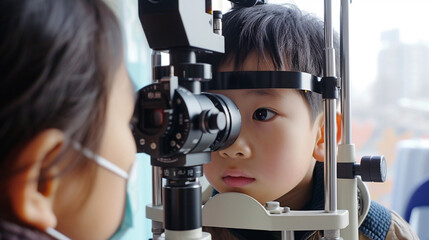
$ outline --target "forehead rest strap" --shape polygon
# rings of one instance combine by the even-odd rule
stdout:
[[[233,72],[220,72],[214,73],[212,81],[202,82],[202,90],[205,91],[213,90],[244,89],[256,89],[281,88],[303,90],[311,91],[317,93],[322,93],[321,79],[308,73],[287,71],[237,71]]]

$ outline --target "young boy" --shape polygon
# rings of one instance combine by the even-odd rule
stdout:
[[[217,192],[240,192],[250,195],[262,204],[268,201],[278,200],[282,206],[287,206],[294,210],[324,209],[323,171],[324,151],[324,119],[321,95],[315,93],[286,89],[217,90],[235,102],[240,110],[242,121],[242,127],[240,135],[233,145],[225,149],[212,153],[212,161],[204,167],[205,175]],[[235,9],[225,15],[223,21],[226,50],[224,56],[213,63],[214,71],[220,72],[239,71],[293,71],[306,72],[320,77],[323,76],[324,54],[323,22],[314,16],[303,13],[293,5],[259,5],[249,8]],[[406,223],[396,214],[373,202],[371,209],[360,229],[360,239],[418,239]],[[207,228],[214,239],[280,239],[280,232],[211,228]],[[295,231],[295,239],[321,239],[322,232],[303,232]],[[340,133],[340,116],[336,122]],[[337,39],[334,45],[338,46]]]

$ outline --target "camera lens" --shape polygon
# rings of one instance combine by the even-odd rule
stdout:
[[[143,112],[144,126],[148,128],[158,128],[162,126],[163,122],[163,113],[162,109],[145,109]]]

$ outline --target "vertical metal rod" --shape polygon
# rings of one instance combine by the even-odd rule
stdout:
[[[325,126],[326,130],[325,135],[325,147],[326,151],[325,160],[325,211],[330,212],[337,212],[337,191],[336,152],[336,99],[327,99],[324,106],[325,108]]]
[[[324,99],[325,121],[325,174],[325,212],[337,212],[337,177],[336,154],[336,99]],[[332,9],[332,4],[331,0],[324,0],[324,22],[325,60],[325,72],[324,70],[325,77],[336,77],[335,60],[335,53],[333,41]],[[324,230],[324,239],[330,240],[333,239],[340,239],[340,229]]]
[[[157,79],[155,79],[155,67],[157,66],[161,66],[162,62],[161,55],[162,54],[158,51],[153,50],[151,56],[152,72],[152,78],[154,83],[155,81],[156,83]]]
[[[155,206],[161,206],[162,204],[162,178],[161,173],[162,175],[162,171],[161,167],[153,166],[152,169],[152,187],[153,193],[152,204]]]
[[[336,151],[336,99],[324,99],[325,117],[325,166],[324,171],[325,181],[325,211],[331,213],[337,212],[337,174]],[[334,229],[330,230],[324,230],[324,240],[335,240],[340,239],[340,229]]]
[[[340,38],[341,40],[340,45],[341,67],[341,96],[342,130],[342,144],[352,144],[351,123],[351,114],[350,79],[350,74],[349,51],[349,0],[341,0],[341,10],[340,33]]]
[[[155,206],[162,206],[162,171],[161,167],[153,166],[152,167],[152,204]],[[152,67],[152,79],[153,83],[158,81],[155,77],[155,67],[157,66],[161,66],[161,53],[158,51],[152,51],[152,57],[151,61]],[[163,223],[161,222],[156,221],[152,221],[152,235],[153,235],[152,239],[156,240],[160,237],[164,230],[163,227]]]
[[[161,206],[162,204],[162,171],[161,167],[152,166],[152,204],[155,206]],[[152,57],[151,61],[153,73],[152,78],[154,83],[158,80],[156,79],[155,78],[155,67],[160,66],[162,61],[161,57],[161,53],[158,51],[153,50],[152,53]]]
[[[155,206],[162,206],[162,174],[161,176],[162,171],[161,167],[152,166],[152,204]],[[156,240],[160,237],[164,230],[163,228],[163,224],[162,222],[154,221],[152,219],[152,236],[153,234],[152,240]]]
[[[331,0],[325,0],[325,9],[324,20],[325,28],[324,26],[325,56],[325,77],[335,77],[336,75],[335,62],[335,53],[333,41],[333,36],[332,15],[332,5]]]
[[[336,197],[336,179],[336,115],[336,99],[324,99],[325,115],[325,180],[325,210],[329,212],[334,212],[337,210]],[[335,52],[333,44],[332,8],[331,0],[325,0],[325,77],[335,77]]]
[[[341,124],[342,130],[341,143],[338,148],[338,163],[355,163],[355,149],[352,143],[351,124],[351,97],[350,78],[349,45],[349,10],[350,0],[341,0],[340,23],[340,42],[341,76],[341,107],[342,119]],[[359,239],[358,222],[358,211],[357,188],[357,178],[351,179],[338,179],[338,208],[348,210],[349,214],[349,224],[346,228],[341,230],[341,236],[346,239],[355,240]]]
[[[294,231],[282,231],[281,234],[281,240],[294,240]]]

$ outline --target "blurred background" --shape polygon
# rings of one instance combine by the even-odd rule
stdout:
[[[429,176],[429,74],[429,31],[427,26],[429,22],[429,1],[413,0],[354,0],[350,6],[350,42],[352,117],[352,136],[356,149],[357,162],[364,155],[385,155],[388,165],[388,174],[386,183],[367,183],[372,198],[404,216],[409,198],[415,189]],[[148,46],[138,18],[137,0],[105,0],[114,10],[121,21],[126,47],[125,55],[129,71],[137,90],[151,82],[150,56],[151,52]],[[143,154],[139,154],[140,203],[151,203],[151,169],[149,157]],[[125,239],[147,239],[151,237],[150,222],[144,215],[145,204],[140,204],[136,218],[136,228],[128,233]],[[299,0],[291,1],[269,0],[270,3],[294,3],[305,11],[313,13],[323,19],[324,11],[324,0]],[[213,9],[227,12],[230,8],[230,2],[226,0],[213,0]],[[334,28],[339,32],[340,0],[333,0],[334,12]]]

